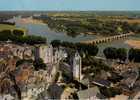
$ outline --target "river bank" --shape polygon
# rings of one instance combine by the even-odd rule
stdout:
[[[22,24],[36,24],[47,25],[41,20],[37,20],[30,17],[28,18],[23,18],[19,19],[19,23]]]
[[[133,40],[129,39],[131,40],[127,40],[124,42],[134,48],[139,48],[140,50],[140,40]]]

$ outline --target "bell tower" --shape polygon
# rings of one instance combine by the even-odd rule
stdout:
[[[73,59],[73,78],[79,81],[81,80],[81,64],[82,66],[81,61],[81,57],[78,52],[76,52]]]

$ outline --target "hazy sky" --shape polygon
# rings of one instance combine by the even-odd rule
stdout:
[[[140,10],[140,0],[0,0],[0,10]]]

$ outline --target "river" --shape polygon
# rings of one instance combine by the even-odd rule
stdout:
[[[56,32],[50,29],[47,25],[42,23],[43,22],[37,23],[39,22],[35,23],[32,22],[34,21],[30,21],[34,19],[30,18],[28,18],[27,17],[25,22],[23,22],[25,19],[24,19],[20,17],[14,17],[13,19],[7,20],[11,22],[16,22],[16,26],[22,28],[20,27],[27,29],[29,35],[30,34],[39,35],[47,37],[47,42],[49,42],[49,43],[53,40],[57,40],[55,39],[59,40],[73,42],[78,42],[82,41],[91,40],[97,38],[97,36],[95,35],[86,35],[82,34],[78,35],[75,37],[68,36],[66,33],[60,32]]]
[[[68,35],[62,32],[56,32],[52,30],[45,24],[41,22],[37,22],[33,23],[35,22],[31,20],[33,20],[32,18],[24,19],[20,18],[22,17],[14,17],[14,18],[9,20],[9,21],[14,22],[16,22],[16,26],[22,28],[20,27],[25,28],[26,28],[28,32],[28,34],[40,35],[43,36],[47,37],[47,42],[49,43],[53,40],[57,39],[58,40],[72,42],[76,43],[77,42],[89,40],[92,40],[100,37],[96,36],[97,35],[87,35],[81,34],[75,37],[68,36]],[[122,39],[113,41],[108,43],[103,43],[98,45],[99,49],[98,57],[99,56],[103,56],[103,50],[107,47],[112,46],[117,48],[124,47],[128,49],[131,48],[128,44],[125,43],[126,40],[140,40],[140,34],[138,35],[130,36],[126,39]],[[23,21],[26,20],[25,22]]]

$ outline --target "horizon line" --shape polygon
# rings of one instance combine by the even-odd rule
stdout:
[[[88,11],[86,12],[91,11],[115,11],[113,12],[117,11],[115,12],[120,11],[130,11],[131,12],[136,11],[140,11],[140,10],[22,10],[18,9],[20,10],[0,10],[0,12],[11,12],[22,11],[26,11],[24,12],[28,11],[26,12],[31,11],[35,11],[40,12],[44,11],[48,12],[46,11],[55,12],[66,12],[64,11],[71,12],[81,12]]]

